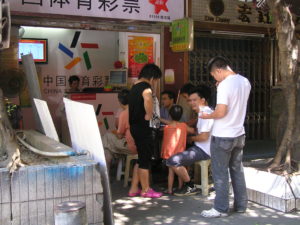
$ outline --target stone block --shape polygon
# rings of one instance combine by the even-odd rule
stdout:
[[[299,192],[300,179],[299,175],[297,176],[292,176],[290,180],[287,180],[286,177],[248,167],[245,167],[244,170],[248,196],[248,200],[283,212],[289,212],[299,208],[296,203],[299,199],[300,190]]]
[[[89,224],[103,224],[103,219],[102,210],[103,192],[100,174],[97,169],[97,163],[86,156],[80,156],[76,157],[72,157],[66,162],[48,165],[40,165],[28,166],[21,168],[10,176],[7,169],[0,169],[0,221],[0,225],[45,225],[54,224],[54,209],[56,205],[62,202],[72,200],[78,200],[86,203],[86,207]],[[12,194],[12,202],[10,196],[10,190]]]

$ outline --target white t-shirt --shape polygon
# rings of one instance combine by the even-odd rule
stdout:
[[[211,132],[214,122],[214,120],[212,119],[203,119],[199,118],[199,117],[202,112],[201,111],[198,115],[197,128],[198,134],[199,134],[203,132]],[[195,145],[202,149],[206,154],[210,156],[210,149],[211,135],[210,133],[208,140],[201,142],[195,142]],[[205,106],[204,109],[201,110],[209,115],[212,111],[208,106]]]
[[[217,104],[223,104],[227,105],[227,113],[224,117],[219,119],[215,119],[214,124],[212,131],[212,135],[218,137],[237,137],[245,133],[244,126],[245,114],[246,116],[247,103],[251,88],[251,85],[248,79],[238,74],[227,76],[218,86],[217,91]]]

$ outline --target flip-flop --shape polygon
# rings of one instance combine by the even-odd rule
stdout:
[[[147,192],[143,193],[141,193],[141,197],[150,198],[159,198],[164,194],[160,192],[155,192],[153,189],[149,188],[149,190]]]
[[[128,196],[131,197],[135,197],[141,194],[141,189],[138,189],[138,191],[134,193],[128,193]]]

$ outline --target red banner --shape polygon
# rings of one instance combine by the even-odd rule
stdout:
[[[90,94],[80,93],[76,94],[78,93],[74,94],[71,94],[70,98],[72,98],[70,99],[76,101],[85,100],[96,100],[96,94],[94,93]]]

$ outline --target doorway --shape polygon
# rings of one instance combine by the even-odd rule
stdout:
[[[195,86],[204,83],[208,84],[215,90],[215,85],[212,77],[208,74],[206,66],[209,59],[217,55],[222,55],[227,57],[231,62],[234,71],[248,78],[252,86],[252,89],[250,94],[245,124],[246,135],[248,140],[265,140],[270,138],[270,102],[271,80],[272,57],[271,55],[272,41],[267,38],[230,37],[228,36],[210,36],[198,34],[199,35],[195,35],[195,42],[194,51],[189,54],[189,79]]]

